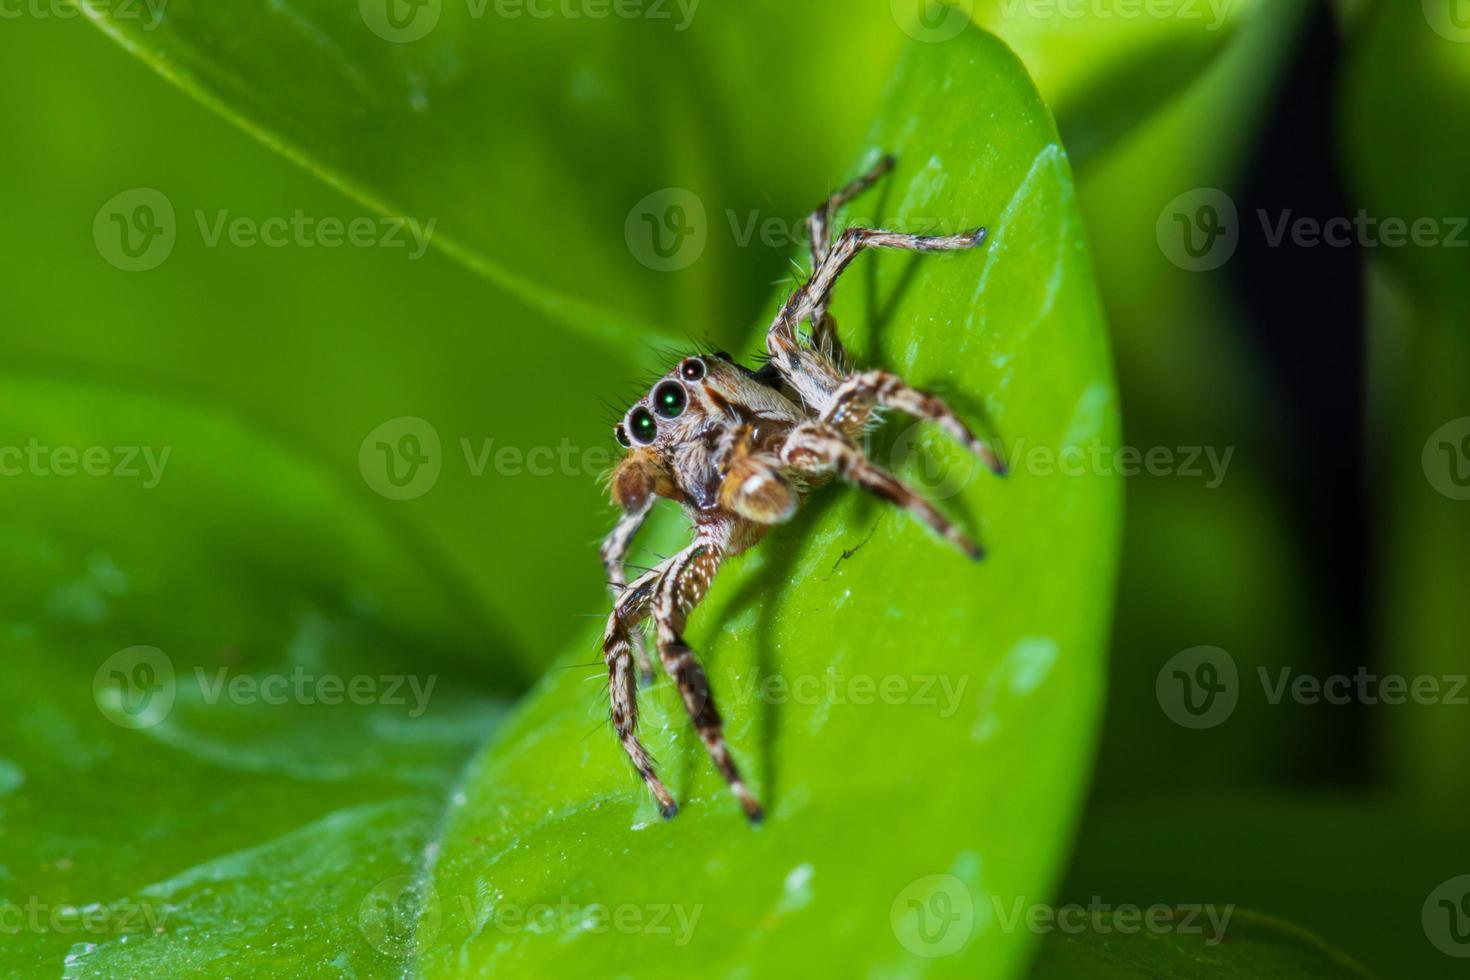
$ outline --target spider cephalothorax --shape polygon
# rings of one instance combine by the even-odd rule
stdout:
[[[881,370],[850,374],[828,305],[837,278],[862,249],[875,247],[931,252],[974,248],[984,242],[984,228],[954,236],[920,236],[860,228],[848,228],[833,240],[829,231],[835,211],[892,167],[892,158],[884,158],[875,168],[833,196],[808,219],[814,272],[783,306],[767,334],[768,362],[757,372],[738,365],[725,354],[686,357],[652,385],[616,426],[616,438],[628,451],[609,477],[611,494],[623,515],[601,549],[616,604],[603,637],[603,655],[609,670],[612,718],[619,740],[667,818],[678,808],[637,737],[637,675],[652,671],[638,627],[652,617],[659,659],[678,687],[689,714],[711,756],[752,822],[761,819],[762,808],[743,782],[727,746],[702,666],[682,638],[686,616],[701,601],[721,561],[753,546],[771,525],[791,518],[808,490],[837,475],[910,511],[974,559],[982,550],[910,488],[868,459],[860,442],[876,411],[887,408],[930,419],[972,449],[998,474],[1004,470],[997,458],[942,401]],[[694,542],[630,583],[625,576],[624,561],[632,539],[659,497],[679,502],[694,522]],[[797,330],[803,322],[811,323],[810,340],[804,343]]]

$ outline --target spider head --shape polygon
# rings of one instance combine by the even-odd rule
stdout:
[[[616,425],[615,436],[621,445],[636,452],[643,449],[660,452],[699,435],[724,414],[723,409],[728,404],[718,393],[720,376],[731,362],[717,355],[708,357],[692,356],[682,359],[675,368],[657,380]]]
[[[744,374],[726,355],[687,356],[656,381],[615,426],[615,437],[629,451],[613,474],[613,497],[626,509],[644,505],[651,494],[686,501],[702,508],[712,506],[718,481],[714,458],[719,437],[726,427],[738,419],[738,387]]]

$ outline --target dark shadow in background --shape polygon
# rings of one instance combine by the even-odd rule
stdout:
[[[1273,390],[1275,410],[1270,462],[1274,481],[1302,538],[1308,590],[1319,606],[1312,619],[1324,625],[1326,643],[1300,669],[1351,675],[1362,665],[1373,671],[1370,574],[1376,551],[1366,477],[1367,343],[1364,301],[1364,249],[1359,245],[1301,247],[1288,237],[1273,247],[1271,238],[1285,214],[1293,222],[1310,218],[1319,228],[1331,218],[1352,218],[1357,210],[1344,186],[1335,132],[1343,49],[1329,6],[1321,3],[1307,23],[1236,196],[1241,227],[1238,251],[1228,267],[1233,296],[1245,315],[1238,318]],[[1370,712],[1354,698],[1353,704],[1311,712],[1311,730],[1302,732],[1284,763],[1292,781],[1310,785],[1360,784],[1369,778]]]

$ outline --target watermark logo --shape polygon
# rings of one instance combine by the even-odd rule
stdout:
[[[1470,500],[1470,417],[1462,417],[1448,422],[1438,428],[1425,443],[1421,458],[1422,467],[1428,481],[1434,489],[1446,497],[1457,500]]]
[[[958,37],[971,22],[975,0],[890,0],[890,9],[893,18],[903,32],[918,41],[930,43],[941,43]]]
[[[1240,688],[1238,670],[1234,659],[1222,648],[1211,646],[1196,646],[1176,654],[1167,661],[1156,677],[1156,697],[1164,713],[1177,724],[1190,729],[1212,728],[1226,721],[1234,711],[1239,698]]]
[[[387,879],[377,884],[365,897],[359,907],[358,922],[360,930],[370,945],[384,955],[397,959],[411,953],[419,937],[429,945],[437,935],[442,921],[442,910],[437,892],[428,884],[421,885],[412,875],[404,874]]]
[[[151,728],[164,720],[173,709],[176,693],[175,671],[171,659],[156,647],[141,645],[119,650],[105,660],[94,675],[93,686],[94,701],[106,719],[121,727],[137,730]]]
[[[1432,891],[1422,907],[1421,920],[1426,936],[1434,946],[1446,955],[1457,958],[1470,958],[1470,873],[1446,880]]]
[[[424,496],[436,483],[442,470],[442,453],[439,435],[433,425],[423,418],[405,416],[388,420],[371,431],[363,441],[359,450],[359,467],[364,480],[372,490],[384,497],[393,500],[408,500]]]
[[[160,191],[150,188],[135,188],[118,193],[99,208],[93,222],[93,239],[99,254],[114,267],[127,272],[147,271],[158,267],[169,257],[175,245],[177,234],[175,214],[170,200]]]
[[[1470,43],[1470,0],[1422,0],[1423,13],[1431,29],[1444,38],[1457,43]]]
[[[977,454],[951,444],[932,449],[919,445],[922,435],[929,427],[920,422],[905,428],[896,439],[890,452],[890,469],[894,472],[903,472],[907,483],[924,498],[932,502],[947,499],[957,494],[972,482],[984,467]],[[912,462],[912,467],[905,466]]]
[[[904,948],[918,956],[926,958],[940,958],[954,954],[966,944],[975,929],[975,911],[973,898],[968,888],[961,879],[949,874],[934,874],[917,879],[908,885],[895,897],[890,910],[890,923],[896,938]]]
[[[359,0],[359,12],[366,26],[379,37],[392,43],[404,44],[415,42],[427,36],[438,24],[442,11],[442,0]]]
[[[1176,196],[1161,211],[1156,224],[1156,239],[1163,254],[1176,266],[1189,271],[1208,271],[1219,268],[1233,256],[1239,241],[1238,212],[1232,199],[1223,191],[1213,188],[1197,188]]]
[[[630,211],[625,222],[625,239],[631,253],[641,263],[654,271],[669,272],[685,269],[694,264],[704,253],[708,239],[708,220],[704,203],[694,192],[681,188],[664,188],[641,199]]]

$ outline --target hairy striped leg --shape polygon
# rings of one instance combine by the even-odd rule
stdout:
[[[622,596],[627,585],[625,566],[626,558],[634,537],[645,522],[656,498],[650,495],[634,508],[623,513],[612,530],[603,540],[600,550],[600,556],[606,570],[607,582],[615,602]],[[652,682],[653,668],[641,631],[635,627],[630,632],[631,642],[639,674],[645,686]]]
[[[946,432],[978,456],[987,467],[999,475],[1006,474],[1006,467],[993,450],[975,435],[941,398],[912,387],[897,375],[881,370],[872,370],[849,376],[833,394],[831,402],[821,415],[822,420],[833,425],[851,437],[862,431],[875,406],[894,409],[913,416],[934,421]]]
[[[888,472],[870,461],[859,447],[850,441],[831,425],[821,422],[805,422],[793,429],[782,450],[782,462],[799,473],[821,476],[836,473],[857,486],[905,508],[976,561],[983,557],[984,551],[914,491]]]
[[[955,236],[926,236],[863,228],[850,228],[842,232],[814,269],[811,278],[792,294],[777,315],[768,331],[766,346],[774,365],[803,398],[809,401],[826,393],[841,380],[835,365],[801,345],[797,335],[797,326],[805,320],[812,320],[815,329],[836,333],[825,311],[837,280],[859,253],[867,247],[924,252],[940,252],[975,248],[985,240],[986,231],[983,227]]]
[[[635,631],[648,616],[659,582],[676,559],[669,559],[637,579],[622,590],[610,616],[603,639],[603,657],[608,668],[611,717],[617,736],[626,754],[656,800],[664,817],[672,817],[677,810],[673,797],[658,776],[651,758],[637,736],[638,712],[637,695],[638,689],[633,650]]]
[[[892,169],[896,159],[891,155],[885,155],[868,171],[833,194],[809,216],[807,222],[813,268],[823,265],[832,247],[831,229],[837,213],[841,208],[870,188]],[[812,310],[812,345],[837,361],[845,358],[845,350],[837,333],[835,321],[828,315],[824,304],[820,304]]]
[[[813,265],[820,265],[831,247],[830,228],[838,210],[870,188],[892,169],[896,159],[891,155],[885,155],[868,171],[852,181],[831,196],[809,216],[807,224],[810,239]]]
[[[712,760],[732,790],[749,820],[756,824],[763,818],[763,810],[742,779],[724,737],[722,720],[713,699],[706,674],[695,654],[684,642],[682,634],[689,612],[703,599],[721,561],[721,553],[715,545],[701,543],[692,546],[673,558],[671,566],[658,585],[652,602],[659,656],[665,669],[676,684],[687,711]]]

